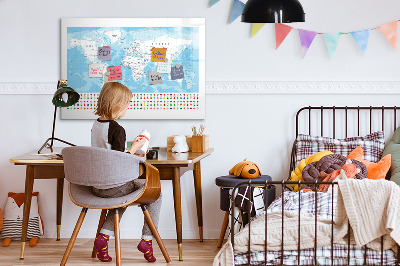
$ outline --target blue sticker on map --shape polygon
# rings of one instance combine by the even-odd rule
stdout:
[[[184,78],[183,66],[181,65],[176,65],[171,67],[171,80],[182,79]]]

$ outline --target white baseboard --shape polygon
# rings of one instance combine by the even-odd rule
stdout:
[[[210,81],[206,83],[206,94],[400,94],[400,81],[395,81],[314,81],[256,81]],[[53,94],[57,83],[36,82],[38,83],[0,83],[0,94]]]

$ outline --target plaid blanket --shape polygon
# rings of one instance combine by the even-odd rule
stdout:
[[[337,194],[317,192],[317,196],[314,191],[306,192],[294,192],[291,191],[283,193],[285,194],[277,199],[268,207],[267,214],[282,211],[282,203],[284,210],[292,210],[297,211],[300,207],[300,211],[315,214],[327,219],[332,219],[332,212],[335,216],[336,200]],[[383,258],[383,265],[395,265],[396,259],[394,252],[391,250],[386,250],[382,253],[383,257],[381,258],[381,252],[362,247],[358,247],[354,245],[350,245],[350,261],[349,265],[375,265],[381,265],[381,260]],[[348,252],[348,245],[333,244],[333,264],[332,263],[332,247],[328,246],[316,249],[317,265],[348,265],[347,262],[349,253]],[[299,256],[297,250],[283,251],[283,265],[298,265],[298,259],[300,259],[300,265],[314,265],[314,249],[301,250]],[[267,253],[263,252],[250,252],[250,265],[265,264],[265,254],[267,258],[266,265],[281,265],[281,251],[267,251]],[[235,254],[235,265],[241,265],[248,264],[248,253]],[[265,212],[253,218],[253,220],[265,214]]]

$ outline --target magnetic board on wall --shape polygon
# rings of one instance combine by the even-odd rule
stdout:
[[[205,18],[64,18],[61,22],[61,78],[68,80],[68,85],[76,90],[80,94],[81,98],[79,102],[73,106],[61,109],[61,119],[96,119],[94,113],[100,91],[105,82],[120,82],[128,87],[133,93],[133,98],[124,119],[204,119],[205,113]]]

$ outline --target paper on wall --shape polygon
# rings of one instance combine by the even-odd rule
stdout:
[[[89,77],[92,78],[97,78],[102,77],[105,69],[105,66],[103,64],[99,63],[93,63],[89,64]]]
[[[162,74],[156,71],[149,71],[149,83],[150,85],[157,84],[161,84],[163,83],[162,78]]]

